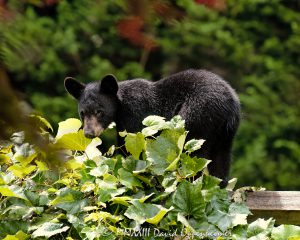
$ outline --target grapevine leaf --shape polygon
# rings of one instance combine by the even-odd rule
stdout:
[[[143,224],[144,222],[148,222],[154,224],[158,224],[160,221],[164,216],[170,209],[166,209],[158,205],[151,204],[147,203],[141,203],[141,202],[137,200],[133,200],[131,206],[129,206],[124,215],[131,219],[135,220],[138,224]]]
[[[134,175],[122,168],[121,167],[118,171],[119,177],[120,182],[125,186],[131,189],[135,186],[137,186],[141,187],[142,186],[140,182]]]
[[[185,216],[194,216],[195,219],[200,218],[202,218],[204,213],[205,207],[206,205],[203,197],[201,191],[201,186],[198,182],[192,183],[185,180],[179,184],[179,185],[172,198],[172,201],[176,211],[180,212]]]
[[[147,148],[146,153],[147,159],[151,164],[151,168],[154,174],[159,175],[163,175],[163,172],[164,174],[166,168],[177,158],[179,154],[179,150],[177,145],[178,139],[181,135],[176,132],[171,132],[170,130],[166,130],[155,140],[147,140]]]
[[[66,134],[75,133],[77,133],[81,126],[82,125],[80,119],[70,118],[66,120],[59,123],[59,125],[57,134],[55,138],[57,140],[59,139]]]
[[[85,152],[89,159],[94,159],[94,158],[102,155],[102,154],[98,148],[96,147],[100,145],[101,145],[102,142],[100,138],[96,137],[98,138],[93,138],[91,142],[88,145],[85,150]]]
[[[126,150],[132,154],[135,159],[139,159],[139,157],[141,153],[145,148],[145,139],[143,134],[141,133],[134,134],[129,132],[125,138],[125,144]]]
[[[180,175],[186,178],[189,177],[195,176],[198,172],[204,169],[211,161],[203,158],[193,157],[193,158],[188,155],[183,153],[180,157],[181,164],[181,168],[179,170]]]
[[[107,173],[109,169],[110,168],[106,165],[103,165],[99,166],[91,170],[89,174],[96,177],[100,177]]]
[[[163,129],[169,128],[165,121],[165,118],[158,116],[149,116],[145,118],[142,123],[144,124],[142,125],[148,126],[142,130],[142,133],[145,137],[152,136],[155,134],[159,131]]]
[[[10,186],[0,186],[0,194],[3,196],[10,197],[14,197],[18,198],[23,199],[26,201],[28,201],[24,193],[24,189],[16,185],[12,185]]]
[[[43,237],[50,238],[50,237],[67,231],[70,227],[68,226],[63,226],[63,224],[62,223],[58,223],[46,222],[40,226],[32,233],[32,237],[34,238]]]
[[[279,227],[273,228],[271,238],[277,240],[293,240],[300,239],[300,226],[290,225],[280,225]]]
[[[225,212],[218,210],[216,210],[208,216],[208,222],[213,224],[214,225],[215,225],[223,232],[229,228],[229,227],[233,225],[232,222],[232,217],[228,214]]]
[[[63,135],[55,142],[54,146],[58,148],[68,149],[73,150],[81,151],[85,151],[88,146],[92,141],[92,140],[85,137],[82,129],[81,128],[78,132],[72,133],[68,133]]]
[[[83,211],[83,208],[88,205],[88,200],[86,199],[82,199],[84,194],[80,192],[66,187],[67,188],[60,189],[56,198],[50,202],[50,206],[55,206],[64,210],[71,214],[79,213],[79,212]]]
[[[123,219],[121,218],[123,217],[113,215],[108,212],[100,211],[98,212],[94,212],[90,214],[86,217],[84,218],[84,222],[93,221],[104,221],[108,220],[114,223],[118,222]]]
[[[105,227],[101,225],[97,225],[99,226],[95,226],[89,227],[87,226],[82,229],[81,232],[85,234],[86,236],[87,237],[83,239],[93,240],[95,239],[104,240],[111,240],[115,239],[115,237],[113,233]]]
[[[30,235],[29,235],[25,233],[21,230],[19,231],[14,235],[8,235],[2,240],[26,240],[30,238]]]
[[[275,222],[276,221],[271,218],[267,220],[265,220],[260,218],[255,221],[249,224],[247,232],[247,236],[250,240],[252,236],[253,238],[254,239],[255,239],[259,237],[264,237],[270,234]]]
[[[44,118],[40,116],[32,114],[32,115],[29,116],[39,121],[39,124],[41,124],[40,128],[43,129],[47,130],[50,129],[52,133],[53,131],[53,129],[50,123]]]
[[[22,178],[27,175],[34,171],[36,168],[36,166],[35,165],[31,165],[24,167],[23,167],[19,165],[13,165],[9,167],[8,170],[12,172],[16,177]]]
[[[206,140],[201,139],[201,140],[192,139],[185,143],[184,148],[185,149],[187,153],[191,153],[195,151],[199,150],[205,141]]]

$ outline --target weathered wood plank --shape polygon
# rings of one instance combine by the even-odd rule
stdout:
[[[300,225],[300,192],[294,191],[259,191],[257,192],[251,192],[247,193],[247,199],[246,204],[250,209],[253,214],[254,215],[249,217],[249,221],[259,218],[268,218],[273,217],[276,221],[277,224],[291,224]]]

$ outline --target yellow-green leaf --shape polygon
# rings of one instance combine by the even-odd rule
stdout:
[[[2,240],[26,240],[30,238],[30,235],[27,234],[22,231],[18,231],[15,235],[8,235]]]
[[[156,225],[158,224],[168,211],[172,210],[173,209],[172,207],[169,209],[168,209],[161,207],[160,211],[153,217],[151,218],[146,219],[146,222]]]
[[[30,163],[37,157],[37,153],[34,153],[28,156],[29,157],[24,157],[21,155],[16,156],[15,159],[19,162],[21,163],[22,167],[25,167]]]
[[[0,194],[7,197],[17,197],[17,195],[15,195],[13,191],[11,191],[8,187],[2,186],[0,186]]]
[[[22,178],[27,175],[34,171],[36,168],[36,166],[32,165],[27,166],[25,167],[18,165],[14,165],[8,168],[8,170],[12,172],[16,177]]]
[[[122,196],[120,197],[114,197],[109,201],[111,201],[115,204],[120,204],[125,206],[129,206],[129,203],[128,202],[132,200],[132,198],[128,196]]]
[[[83,164],[79,162],[75,159],[72,159],[65,163],[66,168],[71,169],[69,170],[74,170],[79,169],[83,167]]]
[[[94,190],[96,186],[94,185],[96,184],[89,182],[84,183],[81,187],[81,191],[84,192],[90,192]]]
[[[28,201],[28,200],[25,195],[23,191],[25,191],[20,187],[16,185],[8,186],[3,185],[5,186],[0,186],[0,193],[2,196],[9,197],[14,197],[18,198],[23,199],[26,201]]]
[[[69,133],[65,134],[58,139],[55,144],[56,147],[59,148],[63,148],[67,149],[80,151],[84,151],[91,142],[92,140],[85,137],[82,129],[77,132],[73,133]]]
[[[36,165],[37,164],[39,171],[45,171],[49,170],[49,169],[46,163],[41,161],[35,161]]]
[[[0,154],[0,163],[3,164],[7,164],[11,163],[11,160],[9,156],[8,158],[8,156],[4,154]]]
[[[99,212],[94,212],[88,215],[84,220],[84,222],[93,221],[100,221],[107,220],[107,219],[114,223],[115,223],[121,220],[123,218],[119,216],[115,216],[107,212],[101,211]]]
[[[92,139],[92,140],[88,146],[86,147],[85,152],[89,159],[95,159],[93,158],[98,157],[102,155],[102,154],[98,148],[96,147],[100,145],[101,145],[102,142],[100,138],[97,137],[97,138]]]
[[[60,139],[60,138],[66,134],[75,133],[80,129],[81,125],[82,125],[80,120],[75,118],[70,118],[66,120],[59,123],[58,131],[56,136],[56,140]]]
[[[53,129],[50,123],[44,118],[40,116],[32,114],[32,115],[29,116],[35,118],[38,120],[47,128],[51,130],[53,133]]]

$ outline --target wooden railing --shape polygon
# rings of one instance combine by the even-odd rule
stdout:
[[[250,221],[259,218],[264,218],[266,219],[272,217],[276,220],[276,224],[289,224],[300,225],[300,192],[296,191],[259,191],[255,192],[248,192],[247,194],[246,203],[249,208],[253,214],[249,219]]]

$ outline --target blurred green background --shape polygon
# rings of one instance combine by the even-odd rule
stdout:
[[[234,145],[231,177],[238,177],[238,186],[253,185],[279,190],[300,190],[300,184],[300,41],[300,0],[280,0],[174,0],[170,1],[160,0],[22,0],[0,0],[0,66],[2,81],[9,81],[19,98],[26,102],[37,112],[49,120],[55,128],[58,122],[70,117],[77,117],[77,102],[67,95],[63,86],[63,79],[67,76],[72,76],[84,82],[99,80],[106,74],[113,73],[121,80],[139,77],[155,80],[187,68],[202,68],[210,70],[222,76],[236,89],[241,99],[243,119]],[[6,91],[2,87],[0,95]]]

